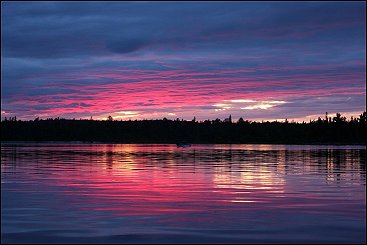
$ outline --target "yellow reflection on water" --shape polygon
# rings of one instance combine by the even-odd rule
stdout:
[[[225,194],[227,194],[227,201],[234,203],[247,203],[264,202],[265,200],[259,199],[258,196],[264,196],[277,194],[283,194],[285,191],[285,186],[286,182],[282,175],[276,173],[270,170],[268,166],[257,166],[256,172],[252,166],[242,167],[236,171],[229,171],[222,167],[217,168],[213,175],[213,182],[216,188]]]

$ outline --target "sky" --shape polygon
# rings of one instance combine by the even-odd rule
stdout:
[[[28,120],[53,117],[106,119],[109,114],[116,120],[178,118],[188,120],[224,119],[231,115],[235,121],[240,117],[246,120],[285,120],[306,121],[322,116],[327,112],[331,115],[339,112],[348,117],[357,116],[366,110],[366,2],[146,2],[3,2],[1,4],[1,72],[1,118],[15,116],[19,119]]]

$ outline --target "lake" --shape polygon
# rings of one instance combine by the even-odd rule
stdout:
[[[35,143],[1,143],[1,243],[366,243],[366,146],[299,145],[194,145],[188,148],[178,148],[174,145],[130,144]]]

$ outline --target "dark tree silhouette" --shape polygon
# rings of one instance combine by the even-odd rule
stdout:
[[[367,116],[366,112],[364,112],[360,115],[359,120],[361,123],[366,123],[367,117]]]
[[[188,121],[182,119],[170,120],[166,118],[159,120],[141,120],[115,121],[110,115],[105,121],[95,120],[81,120],[57,118],[42,119],[38,118],[32,121],[21,121],[13,117],[7,118],[1,122],[1,141],[71,141],[104,142],[137,143],[175,143],[184,141],[191,143],[244,143],[297,144],[366,144],[366,111],[357,118],[348,120],[338,112],[333,119],[326,114],[325,119],[319,118],[308,123],[299,123],[286,121],[282,122],[256,122],[240,119],[235,123],[231,123],[231,116],[223,121],[218,118],[214,120],[196,121],[196,119]]]

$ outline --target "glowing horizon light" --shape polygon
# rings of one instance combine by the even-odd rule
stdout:
[[[220,109],[215,109],[215,111],[219,111],[233,108],[228,104],[220,103],[216,104],[213,104],[213,106],[222,108]]]
[[[117,119],[131,119],[131,118],[140,116],[139,112],[137,111],[118,111],[116,112],[115,112],[111,114],[112,118],[116,120]]]
[[[213,106],[218,107],[225,107],[230,105],[227,104],[219,103],[217,104],[213,104]]]
[[[121,114],[128,115],[136,115],[139,113],[136,111],[119,111],[115,113]]]
[[[266,103],[275,104],[283,104],[288,102],[285,101],[266,101]]]
[[[253,100],[241,99],[238,99],[234,100],[230,100],[230,102],[237,103],[252,103],[257,101]]]
[[[260,104],[251,105],[251,106],[244,107],[240,108],[244,110],[248,110],[261,109],[266,110],[270,108],[274,107],[280,104],[284,104],[288,102],[285,101],[269,100],[265,100],[267,101],[261,101]]]
[[[245,107],[244,107],[240,109],[249,110],[260,109],[264,109],[266,110],[270,108],[275,106],[276,105],[266,104],[260,104],[258,105],[249,106]]]

